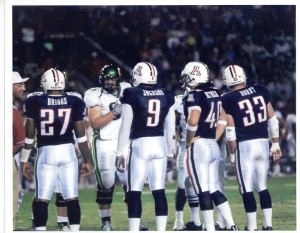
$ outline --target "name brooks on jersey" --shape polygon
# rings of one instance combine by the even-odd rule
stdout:
[[[67,105],[67,98],[65,97],[59,99],[55,99],[47,97],[49,98],[47,98],[48,102],[48,106],[64,105]]]

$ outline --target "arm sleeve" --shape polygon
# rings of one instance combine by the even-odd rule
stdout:
[[[20,144],[24,143],[25,139],[25,131],[23,123],[23,120],[21,114],[17,110],[13,109],[13,141],[14,145],[16,144]]]
[[[123,155],[125,151],[127,151],[129,144],[130,138],[129,140],[131,126],[133,118],[133,112],[131,106],[127,104],[123,104],[122,109],[122,122],[120,127],[118,144],[117,151],[117,156]]]
[[[35,116],[39,115],[37,113],[38,106],[37,108],[35,102],[35,97],[33,96],[29,96],[31,97],[27,97],[26,101],[25,101],[23,109],[24,109],[25,116],[28,118],[35,119]]]
[[[75,109],[73,117],[74,117],[74,122],[79,121],[83,120],[83,119],[86,114],[86,107],[85,103],[82,99],[78,98],[77,97],[77,101],[74,107]]]
[[[166,134],[166,138],[168,151],[168,155],[171,154],[175,153],[176,144],[175,139],[175,112],[173,107],[171,107],[165,119],[164,126]]]
[[[262,94],[266,104],[268,104],[271,100],[271,98],[267,88],[263,86],[260,86]]]

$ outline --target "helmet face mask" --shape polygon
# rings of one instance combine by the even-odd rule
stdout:
[[[120,68],[117,67],[111,64],[103,67],[100,73],[99,80],[100,86],[109,93],[112,93],[119,89],[119,85],[121,77],[121,73]]]
[[[199,62],[189,62],[182,71],[181,76],[180,82],[183,88],[192,88],[197,86],[200,84],[208,83],[209,81],[209,70],[205,63]]]
[[[225,85],[229,88],[238,84],[245,83],[246,83],[246,76],[243,68],[237,65],[231,65],[227,67],[226,67],[223,73],[223,80]]]
[[[65,74],[59,70],[57,69],[51,68],[45,72],[41,78],[41,88],[42,88],[44,93],[47,93],[47,91],[55,91],[57,90],[62,91],[64,90],[66,85],[66,81]]]
[[[138,86],[140,84],[148,84],[153,85],[157,83],[157,71],[156,67],[152,64],[147,62],[139,62],[141,63],[137,63],[133,69],[132,74],[132,83],[134,86]]]

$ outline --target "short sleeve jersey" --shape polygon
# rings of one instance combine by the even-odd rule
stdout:
[[[173,93],[166,89],[145,86],[141,86],[124,89],[123,97],[119,100],[121,100],[122,104],[128,104],[131,106],[133,113],[133,118],[130,135],[130,139],[134,139],[143,137],[164,136],[164,121],[170,109],[174,103],[174,97]]]
[[[27,96],[24,109],[26,117],[34,120],[36,125],[37,135],[37,146],[38,148],[43,146],[65,144],[68,143],[74,143],[74,138],[73,134],[74,124],[77,121],[81,121],[85,115],[85,104],[81,97],[78,93],[72,92],[67,92],[62,95],[58,96],[53,96],[45,94],[41,92],[35,92]]]
[[[23,123],[23,119],[21,115],[21,114],[16,107],[13,107],[13,145],[17,145],[23,143],[24,143],[25,139],[25,131]],[[15,151],[12,152],[15,153]]]
[[[115,105],[119,100],[120,96],[122,96],[125,89],[132,86],[129,83],[125,82],[121,82],[120,85],[120,91],[119,96],[115,96],[107,92],[102,88],[100,87],[92,88],[86,91],[84,96],[84,100],[85,102],[87,107],[90,108],[96,106],[100,106],[101,108],[101,114],[104,115],[108,113],[113,109]],[[121,117],[118,117],[104,126],[99,129],[98,129],[93,132],[97,132],[97,136],[98,136],[100,140],[105,140],[116,139],[118,138],[119,130],[121,125],[122,119]]]
[[[227,93],[222,96],[222,101],[223,107],[226,113],[231,115],[234,119],[236,131],[237,141],[240,142],[247,140],[262,138],[268,138],[267,105],[270,101],[270,97],[268,91],[264,86],[258,85],[254,85],[252,86],[246,87],[240,90],[232,91]]]
[[[195,136],[199,136],[202,138],[214,139],[216,134],[216,128],[217,122],[219,118],[221,105],[222,105],[220,96],[218,90],[211,86],[207,86],[200,89],[196,89],[191,91],[185,96],[183,101],[184,103],[184,111],[186,122],[189,115],[189,108],[191,109],[196,108],[200,109],[201,113],[200,118],[198,122],[198,127]]]

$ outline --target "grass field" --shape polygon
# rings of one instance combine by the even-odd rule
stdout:
[[[276,231],[296,231],[296,176],[290,176],[274,178],[269,178],[268,182],[269,190],[271,194],[273,203],[273,229]],[[99,231],[101,225],[95,201],[96,193],[94,189],[80,190],[79,196],[82,216],[81,221],[81,231]],[[225,188],[227,197],[229,201],[235,222],[242,231],[246,223],[242,200],[237,188],[236,179],[226,181]],[[123,192],[121,187],[117,184],[115,190],[112,208],[112,224],[115,231],[128,231],[127,208],[123,201]],[[150,227],[151,230],[155,230],[154,203],[149,187],[145,186],[142,197],[142,205],[143,210],[142,219],[146,225]],[[31,216],[31,200],[33,193],[27,192],[24,197],[24,200],[19,213],[16,230],[30,230],[31,224],[29,220]],[[174,195],[177,185],[176,183],[167,185],[166,190],[169,208],[169,213],[167,227],[167,231],[171,231],[174,223],[175,213]],[[56,221],[55,205],[54,204],[55,200],[54,197],[52,201],[49,205],[49,216],[47,226],[47,230],[57,230]],[[261,229],[262,223],[262,215],[260,209],[258,196],[256,195],[258,211],[257,213],[258,219],[258,228]],[[184,215],[185,222],[191,221],[187,204],[186,203]]]

